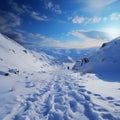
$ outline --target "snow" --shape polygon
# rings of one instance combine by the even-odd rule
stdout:
[[[116,81],[114,80],[115,78],[117,82],[118,81],[120,81],[118,78],[120,77],[120,55],[118,51],[120,51],[120,38],[117,38],[112,41],[107,43],[105,43],[103,44],[102,47],[93,53],[85,57],[83,60],[86,58],[89,60],[87,63],[80,61],[77,62],[73,68],[74,69],[75,69],[84,73],[96,73],[100,76],[101,75],[105,77],[107,78],[105,79],[110,79],[110,81]]]
[[[0,34],[0,59],[1,57],[0,66],[0,120],[120,120],[120,81],[114,81],[110,82],[105,80],[104,76],[99,77],[98,75],[89,73],[83,74],[79,72],[75,72],[71,70],[73,63],[66,62],[62,64],[55,64],[54,58],[42,52],[38,53],[33,51],[30,51],[26,49],[10,39]],[[15,74],[16,70],[20,70],[18,74]],[[15,51],[15,53],[10,51],[8,50],[11,49]],[[3,75],[6,73],[10,74],[7,76]],[[68,65],[70,68],[69,70],[67,69]]]
[[[78,73],[74,73],[74,72],[66,69],[62,69],[62,67],[57,67],[52,71],[51,71],[44,73],[34,73],[31,78],[31,76],[21,78],[19,82],[16,79],[16,84],[14,89],[11,92],[11,87],[2,88],[3,89],[5,90],[3,94],[9,94],[12,98],[13,99],[9,99],[8,103],[5,104],[5,101],[0,104],[4,104],[1,108],[0,106],[2,112],[6,110],[6,113],[2,114],[1,119],[4,118],[4,120],[14,120],[18,119],[27,120],[34,120],[32,119],[39,120],[67,120],[65,119],[72,120],[79,120],[77,119],[86,120],[99,120],[97,119],[103,120],[109,118],[109,120],[119,120],[120,118],[120,100],[119,102],[120,94],[120,88],[119,90],[120,83],[116,83],[102,81],[93,74],[87,74],[82,76]],[[10,108],[10,104],[12,104],[11,109],[6,108],[7,104]],[[14,86],[14,84],[12,85],[9,84],[9,86]],[[15,81],[15,77],[13,80]]]
[[[47,62],[43,61],[41,61],[35,57],[27,50],[23,47],[19,45],[19,44],[12,40],[1,34],[0,35],[0,63],[1,67],[0,67],[0,71],[8,69],[8,68],[13,69],[23,70],[23,69],[28,71],[28,70],[30,71],[34,69],[36,71],[40,70],[41,67],[46,65],[47,67],[46,66],[47,70],[49,68],[49,64]],[[2,70],[1,68],[2,67]]]

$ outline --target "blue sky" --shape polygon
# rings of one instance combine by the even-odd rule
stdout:
[[[52,47],[73,48],[86,48],[98,46],[107,41],[119,36],[120,26],[120,1],[118,0],[1,0],[0,9],[0,32],[7,35],[23,45],[31,47]]]

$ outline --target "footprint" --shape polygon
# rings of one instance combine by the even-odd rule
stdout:
[[[37,101],[37,98],[32,97],[28,97],[26,100],[26,101],[30,101],[33,102]]]
[[[62,115],[58,113],[54,112],[50,112],[50,114],[48,116],[48,120],[62,120]]]
[[[91,101],[91,100],[90,96],[85,95],[84,98],[85,96],[85,100]]]
[[[99,94],[92,94],[95,96],[102,96]]]
[[[80,92],[86,92],[86,90],[84,89],[79,89]]]
[[[59,110],[63,112],[64,111],[66,111],[66,106],[65,105],[55,104],[54,107],[56,111]]]
[[[110,120],[118,120],[115,118],[110,114],[109,113],[105,114],[103,112],[102,117],[103,119]]]
[[[83,95],[79,94],[74,91],[71,92],[67,94],[72,97],[77,101],[80,102],[80,101],[84,101],[85,99],[85,97]]]
[[[103,108],[98,108],[97,110],[100,112],[107,112],[109,111]]]
[[[26,86],[24,87],[28,88],[35,87],[35,85],[34,84],[30,82],[26,82]]]
[[[45,109],[43,113],[44,116],[48,115],[52,107],[51,100],[51,96],[49,95],[45,101],[44,109]]]
[[[108,100],[114,100],[114,98],[109,96],[105,98]]]
[[[71,101],[69,102],[71,110],[74,112],[78,111],[77,110],[77,103],[75,101]]]
[[[120,106],[120,104],[118,103],[114,103],[115,106]]]
[[[85,86],[80,85],[79,87],[81,88],[85,88]]]
[[[91,91],[87,91],[88,94],[92,94],[92,92]]]
[[[64,101],[62,97],[55,97],[54,100],[55,104],[56,103],[62,104]]]

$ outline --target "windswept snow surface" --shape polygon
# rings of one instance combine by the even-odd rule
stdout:
[[[120,120],[120,83],[117,83],[105,82],[96,77],[94,74],[87,74],[82,76],[78,73],[74,73],[70,70],[64,69],[61,67],[54,67],[54,70],[48,72],[44,72],[34,73],[31,75],[27,74],[27,73],[21,77],[21,76],[17,77],[13,77],[13,76],[7,78],[4,82],[5,82],[6,84],[9,79],[14,82],[6,86],[6,85],[1,88],[2,89],[1,94],[5,97],[1,99],[1,103],[2,107],[0,107],[0,119],[9,120]],[[10,85],[14,87],[11,89]]]
[[[120,82],[106,82],[99,78],[94,74],[87,74],[81,75],[80,73],[74,72],[70,70],[72,65],[71,63],[66,63],[59,65],[51,63],[54,58],[42,53],[31,52],[26,49],[10,39],[0,34],[0,120],[120,120]],[[20,71],[16,74],[13,72],[16,72],[16,69]],[[69,71],[67,68],[69,65]]]

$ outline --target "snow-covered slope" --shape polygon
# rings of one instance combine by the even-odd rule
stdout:
[[[94,74],[87,73],[81,76],[80,72],[75,72],[71,70],[72,63],[56,64],[50,62],[55,59],[43,53],[35,53],[37,52],[27,50],[15,42],[8,38],[0,34],[0,120],[120,120],[120,82],[107,82],[100,79]],[[13,74],[15,67],[21,72],[17,74]],[[2,75],[6,70],[11,74],[8,76]],[[67,58],[72,61],[70,57]],[[69,66],[69,69],[65,69]],[[101,48],[102,49],[105,47]]]
[[[28,50],[23,47],[11,39],[10,39],[7,37],[1,34],[0,35],[0,71],[7,71],[7,69],[15,69],[24,71],[28,70],[26,71],[37,71],[43,69],[48,69],[50,66],[47,60],[48,59],[44,59],[46,55],[44,54],[42,54],[43,60],[41,60],[35,57],[35,55],[34,55]]]
[[[68,63],[68,62],[71,63],[74,61],[76,61],[76,60],[81,58],[88,54],[96,49],[97,48],[82,49],[72,49],[58,48],[44,48],[42,47],[38,48],[40,47],[36,48],[29,48],[25,46],[27,49],[35,49],[33,50],[38,52],[42,53],[40,52],[46,53],[46,54],[54,57],[55,59],[55,61],[57,64]]]
[[[87,73],[86,72],[106,73],[120,73],[120,52],[119,54],[120,48],[120,38],[117,38],[112,41],[107,43],[105,43],[103,44],[100,49],[88,56],[84,58],[80,61],[78,61],[75,65],[73,69],[79,70],[79,71]]]
[[[21,94],[28,94],[32,92],[33,90],[34,89],[29,90],[23,88],[28,88],[29,86],[35,86],[31,84],[29,84],[28,80],[29,76],[33,81],[36,76],[36,73],[40,75],[39,77],[40,79],[41,73],[46,73],[47,71],[51,71],[53,68],[54,67],[50,65],[50,63],[52,60],[52,58],[43,53],[38,53],[32,52],[26,49],[20,45],[16,42],[6,36],[5,36],[2,34],[0,34],[0,120],[4,120],[3,119],[9,111],[10,112],[17,101],[17,96]],[[27,86],[26,87],[25,83],[28,83],[29,85]],[[6,119],[9,120],[11,119]],[[35,75],[33,75],[34,73]]]
[[[30,51],[33,55],[35,57],[41,61],[44,62],[48,61],[46,62],[50,65],[54,64],[55,60],[56,59],[52,56],[45,54],[47,53],[41,52],[37,52],[33,50],[30,50]]]

